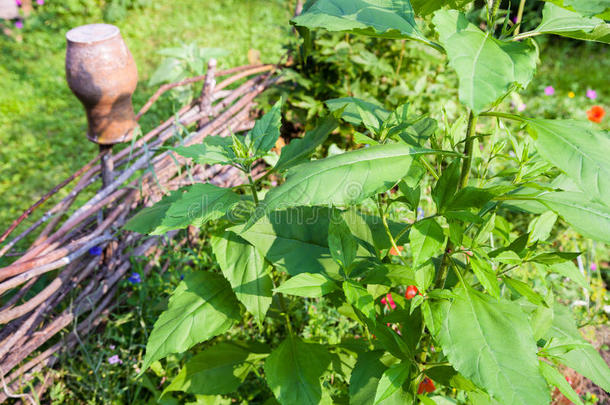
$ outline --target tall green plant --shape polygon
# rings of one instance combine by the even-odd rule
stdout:
[[[581,401],[556,370],[561,364],[570,367],[610,391],[610,371],[595,349],[583,339],[565,307],[557,303],[549,289],[545,295],[515,277],[518,268],[533,265],[587,284],[571,261],[581,254],[559,251],[544,243],[558,217],[589,238],[610,243],[609,168],[610,134],[584,122],[538,119],[495,111],[499,101],[530,82],[538,61],[538,49],[530,37],[549,33],[605,42],[603,19],[579,14],[582,4],[546,4],[543,22],[537,29],[514,36],[508,20],[497,20],[498,1],[489,1],[487,31],[471,24],[462,12],[446,8],[464,6],[464,1],[414,2],[424,13],[432,13],[439,42],[424,37],[415,20],[416,14],[408,0],[319,0],[307,3],[305,13],[293,20],[303,33],[315,28],[394,39],[417,40],[445,53],[459,80],[459,96],[468,114],[440,131],[434,119],[410,114],[406,104],[392,112],[351,97],[327,102],[332,112],[314,130],[283,148],[278,162],[266,172],[285,179],[279,186],[264,192],[251,173],[253,163],[269,154],[279,136],[281,104],[276,104],[246,136],[207,137],[202,144],[177,148],[176,152],[199,163],[232,165],[242,171],[249,184],[229,190],[209,184],[191,186],[173,193],[131,219],[126,229],[157,234],[215,220],[212,246],[223,274],[203,270],[186,278],[177,288],[150,335],[143,369],[172,353],[181,353],[251,319],[263,327],[268,316],[285,318],[285,333],[275,347],[244,341],[216,343],[188,361],[167,390],[209,395],[234,392],[250,372],[263,373],[269,389],[281,404],[315,404],[337,402],[354,404],[435,403],[426,393],[442,387],[458,390],[469,403],[519,405],[550,404],[550,387],[555,386],[576,404]],[[299,300],[314,300],[322,296],[359,324],[363,338],[332,345],[303,340],[291,310]],[[311,161],[311,154],[337,126],[340,119],[367,129],[354,137],[368,147]],[[531,138],[478,134],[477,123],[484,120],[511,121],[526,129]],[[527,233],[512,227],[505,216],[517,207],[533,213]],[[350,386],[343,396],[330,389],[329,373],[341,376]],[[396,206],[413,212],[414,221],[394,221],[390,216]],[[436,208],[427,215],[415,215],[427,191]],[[473,164],[479,143],[491,152],[485,164]],[[503,170],[489,170],[490,160],[503,161]],[[501,152],[510,144],[515,156]]]

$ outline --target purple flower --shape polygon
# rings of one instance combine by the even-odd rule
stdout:
[[[141,278],[139,274],[140,273],[135,272],[131,274],[131,275],[128,279],[129,282],[133,284],[137,284],[141,283]]]
[[[517,111],[521,112],[525,110],[527,106],[525,105],[527,104],[521,103],[517,106]]]
[[[16,2],[17,6],[21,6],[22,4],[21,0],[16,0]]]
[[[180,280],[184,280],[184,276],[182,273],[180,276]]]
[[[555,94],[555,88],[554,90],[553,86],[547,86],[544,90],[544,92],[547,96],[551,96]]]
[[[15,27],[18,29],[22,29],[24,26],[23,22],[20,20],[19,20],[15,22]]]
[[[99,246],[94,246],[90,248],[88,252],[89,252],[90,255],[95,256],[100,256],[102,253],[102,248]]]
[[[114,355],[108,358],[108,363],[112,365],[117,364],[121,364],[123,363],[121,359],[120,359],[118,355]]]
[[[595,263],[591,263],[590,267],[591,271],[596,271],[597,269],[597,265]]]
[[[36,3],[41,6],[44,5],[45,1],[43,0],[36,0]]]
[[[423,208],[419,207],[417,209],[417,220],[420,220],[424,218],[425,214]]]
[[[586,97],[592,100],[595,100],[597,98],[597,94],[595,90],[589,89],[586,92]]]

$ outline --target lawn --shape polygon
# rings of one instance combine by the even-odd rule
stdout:
[[[86,119],[81,105],[67,87],[64,69],[65,47],[65,32],[74,25],[101,22],[101,10],[91,10],[88,16],[72,18],[69,26],[63,26],[45,17],[43,8],[39,17],[25,21],[21,43],[10,37],[0,36],[0,168],[0,229],[4,230],[18,215],[53,186],[67,177],[95,155],[97,147],[85,139]],[[284,0],[182,0],[170,2],[157,2],[142,9],[129,11],[124,19],[116,22],[137,63],[140,81],[134,97],[135,109],[140,108],[157,87],[147,87],[147,80],[163,58],[155,52],[164,48],[194,42],[202,47],[220,47],[230,52],[218,62],[220,68],[248,64],[248,50],[253,49],[260,51],[262,62],[276,62],[282,54],[282,45],[290,12]],[[144,118],[142,123],[144,132],[172,114],[170,103],[164,103],[166,108],[154,110]],[[65,191],[54,198],[49,204],[65,196]],[[28,220],[34,221],[42,211]]]

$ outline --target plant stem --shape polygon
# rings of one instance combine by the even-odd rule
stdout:
[[[284,316],[286,320],[287,328],[291,337],[294,335],[292,327],[290,318],[286,307],[285,300],[283,296],[280,292],[279,296],[279,300],[282,311]]]
[[[490,111],[491,112],[484,112],[478,115],[481,116],[496,117],[503,118],[520,121],[525,122],[526,120],[527,119],[518,115],[506,113]]]
[[[387,235],[390,241],[392,246],[398,255],[399,258],[404,265],[407,265],[399,250],[395,240],[390,231],[387,221],[384,209],[383,208],[383,204],[381,200],[381,195],[378,195],[378,208],[383,225]]]
[[[427,160],[425,157],[421,156],[419,159],[419,160],[430,172],[434,178],[438,181],[440,177],[434,168]]]
[[[517,27],[515,29],[514,34],[516,37],[519,33],[520,29],[520,23],[522,22],[522,18],[524,9],[525,3],[526,0],[520,0],[520,2],[518,10],[516,19],[516,23]]]
[[[258,197],[255,183],[251,175],[252,174],[248,174],[248,179],[252,194],[255,204],[258,205],[259,201]]]
[[[460,182],[458,186],[459,189],[466,187],[468,182],[469,174],[471,169],[472,161],[474,138],[476,134],[476,126],[478,117],[471,111],[469,117],[467,132],[465,141],[464,152],[465,158],[462,163],[462,167],[460,177]]]
[[[467,185],[470,170],[472,162],[473,146],[473,142],[476,135],[476,128],[477,118],[471,110],[469,114],[469,119],[464,148],[464,155],[466,156],[463,162],[460,175],[460,181],[458,184],[457,191],[458,191]],[[448,262],[450,254],[454,249],[454,247],[450,240],[448,240],[442,258],[439,270],[437,273],[434,284],[436,289],[440,289],[444,288],[445,281],[448,274]]]

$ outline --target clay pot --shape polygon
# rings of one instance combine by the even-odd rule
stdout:
[[[116,26],[105,24],[92,24],[74,28],[67,33],[66,74],[69,87],[85,107],[88,121],[88,139],[102,145],[108,145],[129,141],[132,137],[136,122],[131,98],[137,84],[137,69],[133,58],[122,38],[119,30]]]

